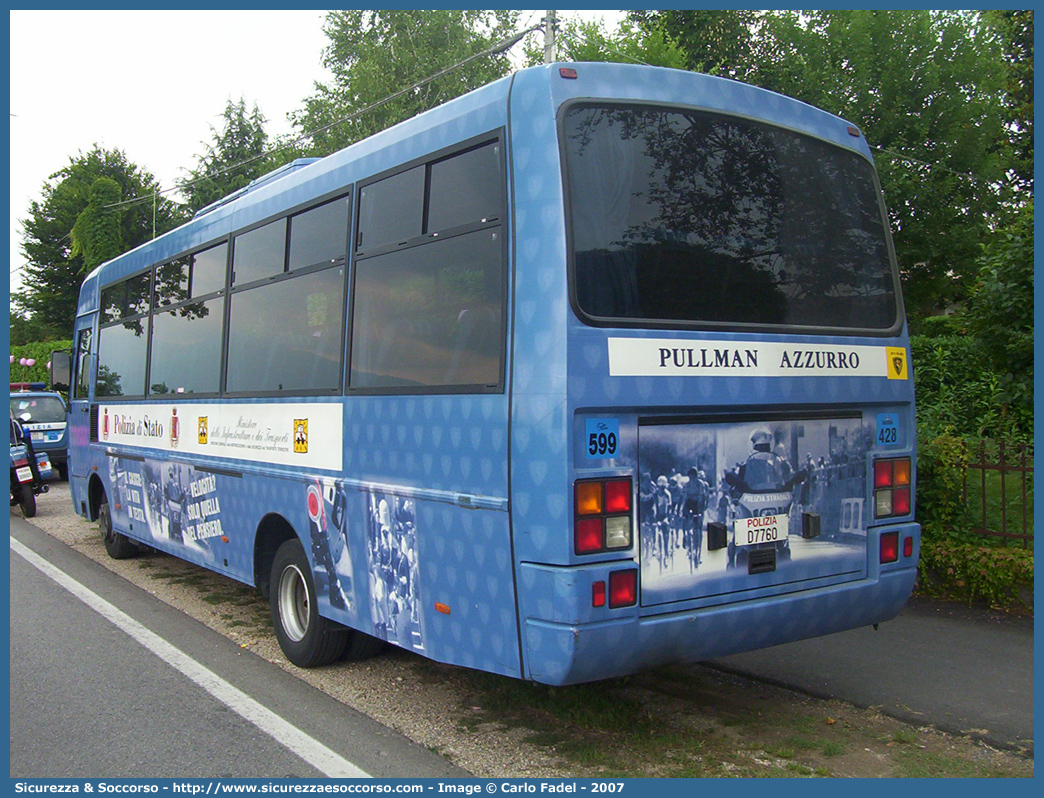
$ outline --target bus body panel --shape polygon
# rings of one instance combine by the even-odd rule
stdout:
[[[647,614],[636,610],[607,612],[602,619],[559,620],[530,617],[525,623],[527,677],[548,684],[572,684],[626,675],[645,668],[674,663],[688,663],[823,635],[889,620],[897,615],[909,597],[916,577],[916,565],[873,566],[867,579],[836,586],[748,599],[708,607]],[[536,567],[521,569],[521,584],[552,596],[578,595],[569,584],[562,584],[569,576]],[[919,549],[920,527],[914,524],[896,528],[902,537],[911,537]]]
[[[241,479],[218,475],[213,498],[222,509],[221,528],[230,542],[208,539],[208,547],[169,539],[169,520],[161,516],[155,529],[132,517],[126,504],[112,514],[115,528],[131,537],[253,585],[254,537],[261,519],[270,512],[284,517],[304,543],[318,582],[333,585],[322,562],[326,546],[307,540],[318,524],[308,513],[308,491],[346,497],[342,527],[367,531],[367,535],[353,534],[343,562],[351,561],[354,573],[338,580],[358,594],[352,608],[339,606],[334,589],[320,589],[320,614],[380,637],[387,637],[388,619],[404,601],[394,591],[378,542],[390,518],[393,534],[408,523],[416,528],[407,536],[416,540],[410,631],[387,639],[442,661],[515,676],[521,675],[507,496],[507,411],[505,395],[452,394],[386,397],[356,396],[343,402],[343,461],[338,469],[310,473],[223,457],[174,454],[154,461],[141,450],[127,449],[134,459],[144,455],[150,474],[166,474],[173,467],[185,494],[199,481],[193,464],[243,474]],[[405,122],[312,165],[268,182],[102,267],[106,285],[164,259],[215,240],[390,169],[506,126],[508,78]],[[128,473],[137,482],[141,461],[107,457],[102,442],[89,445],[90,457],[81,461],[96,466],[109,494],[125,492]],[[87,278],[81,296],[81,311],[99,307],[99,270]],[[77,511],[89,506],[86,479],[73,486]],[[87,413],[82,413],[81,438],[87,439]],[[295,396],[272,404],[315,401]],[[327,529],[326,536],[344,536],[343,530]],[[141,503],[133,512],[152,518]],[[318,523],[329,522],[332,513],[322,513]],[[416,522],[402,520],[412,512]]]
[[[569,310],[564,199],[555,111],[548,82],[551,71],[529,70],[516,74],[510,98],[511,148],[514,171],[513,237],[516,242],[514,270],[511,408],[511,488],[513,535],[518,562],[569,563],[572,546],[571,536],[561,532],[570,527],[570,414],[566,403],[569,375]]]
[[[712,109],[747,116],[808,134],[869,157],[867,143],[843,121],[801,103],[734,82],[683,73],[580,64],[575,79],[559,79],[556,65],[549,68],[550,92],[538,72],[519,73],[511,94],[516,240],[515,329],[513,356],[511,499],[527,677],[555,684],[603,678],[666,662],[691,661],[884,620],[895,615],[913,587],[920,528],[872,519],[871,459],[914,455],[916,438],[908,342],[904,328],[878,335],[814,335],[793,333],[591,327],[577,319],[569,298],[566,212],[561,164],[550,153],[559,146],[558,131],[547,123],[569,102],[600,97]],[[786,556],[772,557],[767,572],[749,572],[745,549],[735,547],[735,510],[725,519],[728,547],[710,553],[704,536],[700,564],[690,560],[679,528],[667,563],[655,560],[651,526],[641,518],[643,459],[652,467],[670,453],[678,472],[700,433],[714,496],[722,496],[722,473],[749,455],[749,443],[741,438],[760,426],[770,427],[797,471],[813,451],[820,478],[845,474],[843,491],[836,482],[813,503],[809,479],[798,482],[772,514],[790,522]],[[633,480],[635,508],[630,548],[578,556],[573,535],[575,482],[616,476]],[[610,609],[593,601],[615,570],[638,569],[639,598],[634,607]],[[878,577],[878,542],[883,531],[898,529],[911,539],[913,553]],[[632,373],[613,358],[613,346],[681,361],[676,364],[653,361],[646,372]],[[591,429],[613,429],[618,447],[612,457],[589,452]],[[745,354],[760,348],[760,368],[744,369],[745,362],[715,362],[715,351]],[[886,416],[897,436],[884,447],[874,441],[879,417]],[[801,523],[804,512],[819,516],[817,539],[802,538]],[[887,370],[892,356],[903,358],[903,380]],[[757,631],[761,618],[773,618],[773,632]],[[831,463],[832,448],[852,464]],[[853,351],[865,361],[850,370]],[[733,634],[717,635],[718,624],[727,625]],[[717,519],[708,511],[702,524]]]
[[[243,401],[229,407],[211,403],[99,404],[99,442],[89,447],[91,462],[104,481],[114,528],[135,540],[252,585],[255,581],[255,536],[266,515],[276,513],[300,536],[311,564],[322,615],[437,660],[518,677],[520,670],[506,491],[505,401],[503,395],[461,397],[399,397],[392,405],[369,396],[347,404],[318,400],[285,402]],[[230,457],[198,454],[207,449],[227,453],[246,446],[265,451],[269,460],[295,457],[292,447],[315,449],[325,441],[334,445],[337,462],[344,461],[343,473],[365,477],[339,477],[339,469],[292,468]],[[342,434],[315,424],[346,408]],[[306,422],[307,444],[291,440],[300,421]],[[223,425],[231,412],[235,430]],[[174,444],[174,419],[179,418],[177,440]],[[73,503],[86,500],[78,488]]]

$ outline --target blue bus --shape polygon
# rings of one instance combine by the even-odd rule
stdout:
[[[806,104],[734,81],[650,67],[578,62],[525,69],[323,158],[295,161],[206,209],[181,227],[98,267],[80,291],[72,357],[70,480],[75,510],[100,524],[109,554],[120,559],[149,546],[257,587],[270,601],[274,630],[288,660],[302,667],[367,656],[389,643],[438,661],[554,685],[605,679],[665,663],[690,662],[886,621],[899,613],[914,585],[921,530],[914,519],[915,416],[907,330],[886,212],[867,142],[855,126]]]

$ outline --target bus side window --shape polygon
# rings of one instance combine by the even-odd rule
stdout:
[[[356,270],[350,386],[354,388],[433,388],[441,386],[494,386],[499,385],[503,344],[503,258],[499,228],[489,228],[356,262]]]

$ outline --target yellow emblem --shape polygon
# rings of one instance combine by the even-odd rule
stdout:
[[[308,453],[308,419],[294,419],[293,449],[295,453]]]
[[[907,349],[899,347],[886,347],[887,367],[887,375],[889,379],[899,379],[904,380],[908,379],[908,366]]]
[[[198,417],[198,442],[201,446],[207,444],[208,440],[208,417],[204,416],[205,417]]]

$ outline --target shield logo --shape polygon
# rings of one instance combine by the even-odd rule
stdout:
[[[308,453],[308,419],[294,419],[293,451],[296,453]]]
[[[908,379],[908,355],[905,347],[886,347],[886,375],[888,379],[893,379],[904,380]]]

